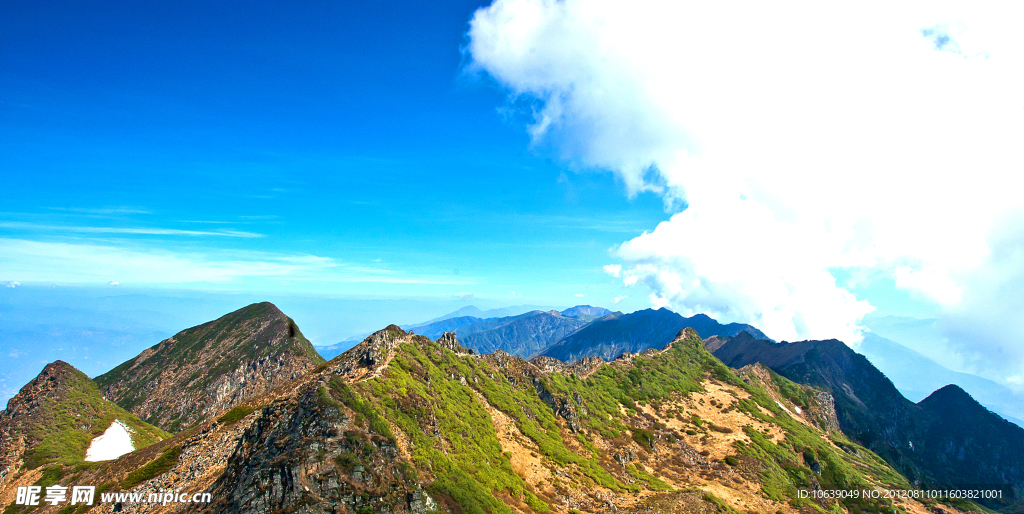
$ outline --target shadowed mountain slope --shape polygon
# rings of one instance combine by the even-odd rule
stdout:
[[[482,322],[458,329],[455,332],[465,346],[479,353],[492,353],[499,350],[521,357],[530,357],[546,348],[555,342],[575,332],[588,324],[588,320],[565,316],[557,311],[541,312],[537,311],[510,318],[504,318]]]
[[[887,376],[907,399],[918,403],[935,391],[949,384],[955,384],[963,389],[981,404],[1019,426],[1024,427],[1024,395],[1016,393],[1008,388],[990,380],[971,374],[952,371],[931,360],[926,356],[896,342],[867,332],[863,340],[857,347],[857,351],[867,357],[869,361]]]
[[[1019,497],[1024,488],[1024,430],[990,412],[956,386],[944,387],[917,405],[904,398],[890,381],[864,357],[837,340],[774,343],[755,339],[748,334],[740,334],[719,347],[713,354],[734,369],[759,362],[792,381],[829,391],[833,395],[840,425],[845,435],[876,452],[916,483],[925,486],[1011,486]]]
[[[595,356],[610,360],[625,352],[637,353],[650,348],[659,349],[671,341],[680,330],[691,327],[703,338],[714,336],[733,336],[744,331],[752,333],[757,337],[767,339],[763,333],[749,325],[734,323],[723,325],[701,313],[688,318],[666,309],[647,309],[618,316],[609,316],[596,320],[586,327],[554,344],[539,354],[569,362],[585,357]]]
[[[228,409],[246,399],[267,392],[324,362],[292,321],[270,302],[250,305],[210,322],[183,331],[144,351],[139,355],[95,379],[104,396],[151,423],[173,432]]]

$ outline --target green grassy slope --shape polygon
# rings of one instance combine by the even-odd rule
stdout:
[[[92,439],[107,430],[115,420],[119,420],[129,428],[133,446],[138,450],[171,435],[140,420],[117,405],[102,398],[97,387],[85,374],[69,365],[59,361],[50,365],[62,368],[59,372],[63,381],[61,394],[57,397],[46,396],[41,398],[37,406],[17,420],[29,443],[23,456],[25,468],[32,469],[50,463],[73,464],[83,461]]]
[[[464,512],[511,512],[508,502],[521,502],[538,512],[547,511],[551,505],[512,469],[495,433],[494,423],[480,398],[507,415],[521,432],[535,444],[542,458],[564,470],[567,480],[583,486],[600,486],[616,492],[658,491],[671,489],[664,480],[634,465],[620,467],[596,443],[597,439],[634,441],[652,446],[654,441],[671,440],[671,433],[660,428],[636,426],[641,404],[657,405],[701,390],[705,380],[723,381],[751,394],[737,406],[752,417],[781,426],[787,435],[778,444],[750,427],[735,427],[748,433],[750,441],[736,444],[735,453],[756,460],[764,495],[796,506],[825,511],[825,505],[798,496],[801,489],[869,489],[874,487],[866,475],[890,488],[909,488],[909,484],[874,454],[838,436],[834,445],[812,428],[799,423],[780,409],[764,390],[741,381],[731,370],[705,350],[698,335],[692,330],[662,353],[649,352],[625,362],[605,364],[589,377],[563,373],[542,373],[525,361],[501,355],[483,356],[459,355],[421,336],[401,346],[384,375],[349,387],[336,380],[324,392],[326,401],[342,401],[365,415],[380,437],[394,438],[387,419],[409,438],[414,465],[423,474],[433,477],[430,493],[454,502]],[[888,500],[847,499],[834,505],[852,512],[893,512]],[[566,417],[573,418],[578,432],[567,427]],[[695,419],[694,430],[709,430]]]

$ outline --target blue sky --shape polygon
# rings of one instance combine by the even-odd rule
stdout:
[[[144,267],[143,271],[54,264],[43,270],[35,257],[7,263],[4,279],[24,283],[103,283],[295,293],[382,295],[478,295],[518,301],[512,291],[535,302],[569,305],[584,293],[596,303],[611,303],[619,287],[601,271],[609,247],[652,227],[664,216],[661,200],[652,194],[627,199],[612,173],[576,173],[530,146],[521,120],[502,112],[504,93],[490,81],[463,73],[465,32],[476,3],[411,3],[393,6],[306,3],[282,9],[279,3],[206,3],[82,5],[50,10],[31,3],[14,4],[2,22],[0,165],[6,172],[0,236],[9,239],[70,245],[57,248],[8,246],[8,256],[60,250],[109,262],[108,248],[127,251],[126,266]],[[178,256],[194,263],[218,263],[218,273],[194,277],[165,261]],[[251,262],[273,265],[273,269],[252,269]]]
[[[1024,202],[1012,187],[993,187],[1024,168],[1018,147],[1024,132],[1023,40],[1006,13],[950,6],[866,4],[858,13],[793,5],[726,11],[699,3],[654,1],[632,6],[578,1],[498,0],[488,3],[209,2],[56,4],[8,1],[0,21],[0,264],[0,323],[49,349],[44,360],[62,356],[61,334],[84,341],[117,340],[125,359],[169,333],[262,298],[278,302],[317,344],[329,344],[390,322],[413,323],[471,304],[481,307],[598,305],[627,312],[655,305],[755,325],[776,339],[840,338],[855,345],[872,318],[903,316],[936,319],[939,340],[914,347],[953,369],[973,372],[1024,389],[1024,347],[1012,335],[1024,330],[1015,293],[1024,282]],[[94,374],[120,357],[116,351],[83,368]],[[4,348],[10,358],[21,359],[25,348]]]

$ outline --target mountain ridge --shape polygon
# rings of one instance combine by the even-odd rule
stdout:
[[[324,362],[293,321],[270,302],[262,302],[244,307],[215,320],[184,330],[148,349],[95,379],[104,395],[136,415],[172,432],[230,408],[246,398],[260,394]]]
[[[756,339],[742,332],[714,351],[714,355],[731,367],[741,367],[755,363],[761,363],[794,382],[830,391],[835,399],[840,427],[849,438],[873,450],[917,484],[936,486],[977,485],[1012,486],[1018,495],[1024,487],[1024,430],[992,413],[955,385],[945,386],[917,404],[903,397],[892,382],[865,357],[838,340],[786,342],[774,343]],[[973,442],[968,434],[976,429],[1000,436],[986,444]],[[941,399],[953,399],[959,406],[956,415],[944,414],[940,406]],[[971,450],[972,458],[955,464],[940,456]]]
[[[114,484],[122,490],[146,493],[170,485],[185,492],[208,491],[216,502],[204,511],[251,513],[282,512],[468,512],[519,513],[560,511],[640,513],[645,512],[731,512],[739,510],[793,514],[809,509],[888,512],[897,507],[915,514],[926,514],[924,506],[911,500],[851,499],[801,500],[798,490],[862,487],[906,488],[910,485],[867,450],[799,420],[756,384],[743,381],[706,350],[696,331],[688,328],[663,348],[622,355],[610,363],[592,357],[568,364],[544,356],[526,360],[500,351],[484,355],[472,353],[450,332],[434,341],[392,325],[374,333],[347,352],[266,393],[245,400],[216,419],[207,419],[169,440],[75,475],[77,482]],[[162,458],[169,465],[163,473],[137,482],[127,478]],[[172,504],[155,509],[164,512],[189,512],[186,506]],[[848,451],[837,448],[829,439],[836,438]]]
[[[1004,386],[993,381],[974,375],[950,370],[922,354],[893,340],[870,333],[866,333],[863,340],[857,347],[857,351],[867,357],[870,362],[886,375],[906,398],[914,402],[919,402],[937,390],[949,384],[955,384],[962,388],[980,403],[1004,418],[1024,428],[1024,397]]]

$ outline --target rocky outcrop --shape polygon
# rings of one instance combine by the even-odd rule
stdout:
[[[139,416],[167,430],[174,432],[214,416],[244,401],[274,389],[300,376],[323,362],[293,321],[272,304],[264,302],[246,307],[208,323],[185,330],[151,348],[96,379],[104,396]]]
[[[396,325],[388,325],[387,327],[371,334],[360,343],[354,346],[349,350],[331,360],[330,367],[347,381],[352,382],[378,377],[390,361],[399,345],[408,340],[408,334]]]
[[[763,364],[757,363],[742,368],[736,371],[737,375],[748,383],[753,383],[764,389],[777,402],[788,410],[791,415],[798,416],[825,433],[840,432],[840,427],[836,412],[834,399],[831,393],[803,385],[793,383],[782,377],[775,375]],[[789,394],[783,393],[784,388]],[[780,382],[789,382],[781,385]]]
[[[265,409],[241,436],[224,472],[211,489],[218,502],[211,507],[213,512],[265,513],[279,512],[429,512],[435,504],[419,484],[409,464],[402,459],[395,441],[362,428],[355,421],[356,414],[334,399],[333,386],[310,382],[293,402],[279,402]]]
[[[445,332],[437,339],[437,343],[442,347],[450,350],[460,355],[470,355],[475,353],[474,350],[465,347],[458,341],[454,332]]]

